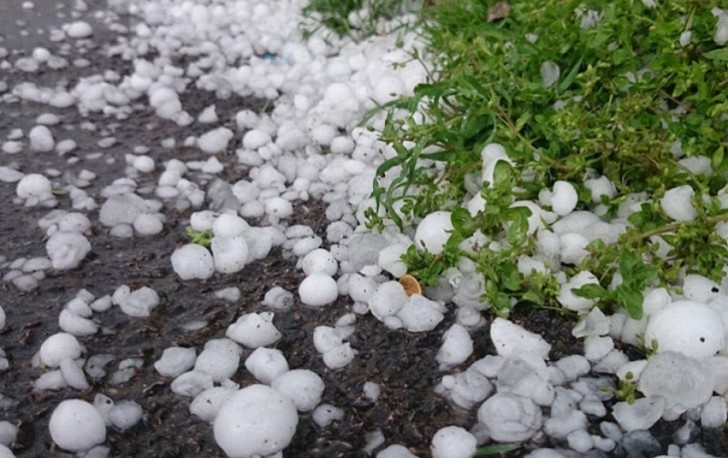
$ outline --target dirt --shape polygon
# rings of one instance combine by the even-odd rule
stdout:
[[[98,392],[117,400],[133,400],[141,405],[145,413],[143,421],[124,432],[109,427],[106,444],[114,457],[138,456],[175,457],[224,456],[213,439],[211,426],[188,413],[190,399],[172,394],[169,381],[154,370],[153,364],[170,345],[202,348],[209,339],[223,337],[226,328],[243,313],[262,310],[260,303],[266,291],[277,285],[294,292],[303,275],[278,247],[266,259],[249,264],[238,274],[217,275],[205,282],[182,282],[174,275],[168,258],[176,246],[187,242],[185,231],[191,210],[179,210],[170,202],[163,210],[167,218],[163,233],[152,237],[114,238],[98,222],[98,211],[90,211],[92,252],[78,269],[68,272],[50,272],[35,291],[21,293],[8,283],[0,283],[0,301],[7,314],[7,325],[0,333],[0,345],[8,355],[12,367],[0,374],[0,418],[18,425],[20,433],[12,448],[18,456],[72,457],[53,446],[47,427],[52,409],[64,399],[77,397],[91,401]],[[308,414],[301,414],[296,434],[284,456],[362,456],[368,434],[380,429],[388,444],[403,443],[419,456],[429,455],[429,440],[439,428],[453,424],[468,428],[476,422],[476,410],[465,411],[432,391],[445,372],[438,371],[435,357],[445,330],[454,322],[452,312],[433,332],[417,333],[388,329],[370,315],[358,316],[355,333],[349,340],[359,354],[346,369],[328,370],[312,345],[312,330],[319,325],[333,325],[342,314],[352,311],[352,302],[342,297],[335,303],[320,309],[305,308],[298,301],[289,312],[276,314],[274,323],[284,337],[273,346],[284,353],[291,368],[308,368],[323,377],[326,387],[322,401],[344,408],[344,419],[319,428]],[[102,188],[123,175],[124,155],[137,145],[146,145],[158,164],[170,158],[203,160],[197,148],[162,148],[159,141],[173,136],[180,145],[185,137],[202,133],[206,127],[182,128],[157,118],[144,102],[137,104],[129,120],[119,121],[96,114],[82,116],[73,108],[58,110],[28,102],[0,103],[0,135],[4,136],[15,126],[27,131],[40,113],[53,112],[62,118],[61,131],[78,142],[80,149],[69,155],[26,153],[2,157],[2,165],[13,164],[23,172],[42,172],[52,168],[63,171],[53,183],[59,188],[84,168],[99,175],[87,192],[96,197]],[[43,372],[29,363],[47,336],[59,331],[57,317],[63,306],[83,287],[98,296],[110,294],[121,285],[153,287],[160,295],[161,303],[147,320],[126,316],[117,308],[93,316],[102,323],[103,332],[81,339],[89,355],[112,353],[117,359],[106,366],[108,374],[82,393],[72,390],[34,392],[32,382]],[[45,256],[44,235],[36,223],[49,209],[27,208],[13,202],[16,185],[0,183],[0,254],[10,261],[23,257]],[[553,345],[552,360],[582,351],[582,344],[570,335],[573,324],[556,312],[545,310],[516,310],[511,319],[540,334]],[[109,67],[127,75],[131,63],[106,55],[98,39],[72,51],[91,59],[93,66],[29,75],[11,71],[3,78],[9,86],[29,80],[44,84],[63,79],[70,88],[79,78]],[[223,123],[234,129],[233,116],[239,109],[265,110],[265,101],[239,98],[217,99],[210,93],[190,88],[182,98],[184,108],[194,115],[213,102]],[[285,223],[310,225],[325,240],[325,204],[315,201],[297,203],[293,216]],[[246,177],[247,170],[234,159],[239,135],[220,158],[227,166],[220,178],[229,181]],[[112,385],[110,375],[124,358],[141,358],[144,366],[126,383]],[[714,455],[728,450],[727,438],[719,431],[697,431],[697,439]],[[463,367],[488,354],[495,354],[485,326],[472,334],[476,349]],[[7,33],[5,45],[27,54],[40,38],[33,37],[25,42],[17,34]],[[662,423],[655,428],[664,452],[680,422]],[[231,303],[214,297],[213,292],[231,285],[240,288],[241,300]],[[381,385],[381,395],[375,403],[364,396],[362,388],[367,380]],[[138,177],[140,192],[152,190],[160,169],[151,175]],[[243,387],[255,381],[242,366],[232,379]],[[104,135],[114,136],[119,143],[102,151],[95,143]],[[0,8],[5,26],[17,26],[10,18],[27,13]],[[209,324],[198,331],[187,331],[180,325],[200,319]],[[90,2],[92,12],[103,10],[105,2]],[[98,127],[97,131],[82,129],[80,124],[91,121]],[[195,182],[210,184],[215,178],[197,175]],[[98,37],[112,38],[97,21]],[[535,445],[527,445],[508,456],[520,456]],[[70,210],[69,199],[61,197],[59,208]],[[90,159],[88,153],[103,151],[101,158]],[[51,13],[47,24],[59,26]],[[45,43],[51,51],[60,51],[57,45]],[[592,428],[596,431],[599,419],[592,418]],[[35,11],[31,20],[44,21]],[[245,349],[241,361],[251,353]],[[79,160],[69,165],[69,157]]]

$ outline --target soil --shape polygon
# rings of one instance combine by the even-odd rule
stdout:
[[[11,367],[0,375],[0,417],[19,426],[20,432],[12,451],[22,457],[52,457],[73,456],[54,447],[47,428],[52,409],[64,399],[77,397],[91,401],[98,392],[117,400],[132,400],[140,404],[146,413],[142,422],[124,432],[109,428],[106,444],[114,456],[194,457],[223,455],[213,439],[211,426],[188,413],[190,399],[172,394],[168,380],[154,371],[153,364],[170,345],[202,348],[209,339],[223,337],[227,327],[242,314],[262,310],[261,301],[266,291],[276,285],[295,292],[303,276],[289,255],[276,248],[266,259],[249,264],[238,274],[217,275],[205,282],[181,282],[172,271],[169,257],[176,246],[187,242],[185,231],[192,210],[178,210],[172,201],[162,209],[167,218],[163,233],[152,237],[114,238],[98,222],[98,211],[90,211],[92,252],[78,269],[68,272],[49,272],[36,290],[21,293],[8,283],[0,282],[0,301],[7,314],[7,325],[0,333],[0,346],[7,353]],[[319,428],[307,413],[300,415],[298,430],[284,456],[363,456],[368,434],[380,429],[388,444],[401,443],[421,457],[429,454],[429,440],[440,427],[454,425],[469,427],[476,422],[476,410],[465,411],[432,391],[444,373],[438,371],[435,358],[443,333],[453,322],[453,312],[431,333],[414,333],[388,329],[370,315],[358,316],[355,333],[349,340],[359,354],[345,370],[328,370],[311,342],[314,327],[332,324],[352,307],[352,302],[342,297],[335,303],[320,309],[305,308],[298,301],[289,312],[276,314],[274,323],[284,337],[273,346],[283,352],[291,368],[307,368],[321,375],[326,386],[322,402],[344,408],[345,419]],[[196,148],[176,147],[168,150],[160,146],[161,139],[173,137],[180,146],[185,138],[208,130],[197,123],[184,129],[156,117],[145,103],[136,104],[132,117],[120,121],[97,114],[82,115],[74,108],[59,110],[29,102],[6,102],[0,105],[0,136],[18,127],[27,132],[39,114],[53,111],[63,120],[55,139],[72,138],[80,145],[77,151],[62,158],[54,153],[29,153],[1,156],[1,165],[13,165],[23,172],[60,171],[54,184],[60,188],[85,168],[99,175],[86,192],[100,200],[99,191],[124,174],[124,156],[138,145],[148,146],[158,165],[171,158],[205,160]],[[102,323],[103,332],[80,339],[90,355],[111,353],[117,358],[106,366],[108,374],[82,393],[72,390],[33,392],[33,381],[43,372],[29,363],[44,339],[59,331],[57,317],[64,305],[83,287],[98,296],[110,294],[123,283],[135,288],[148,285],[159,293],[162,301],[147,320],[129,317],[116,308],[93,316]],[[15,184],[0,183],[0,254],[9,261],[45,255],[44,234],[36,223],[49,209],[27,208],[15,202]],[[3,77],[10,88],[23,80],[55,86],[61,79],[71,88],[79,78],[109,69],[128,75],[131,63],[103,53],[103,43],[116,37],[101,22],[93,19],[95,39],[70,50],[71,59],[82,54],[93,63],[90,67],[41,72],[30,75],[13,70]],[[550,310],[516,311],[510,318],[541,335],[553,345],[552,360],[582,351],[582,343],[570,336],[573,323]],[[24,19],[29,29],[60,24],[54,10],[26,12],[17,7],[0,6],[7,46],[26,56],[42,40],[33,34],[25,41],[13,31],[19,25],[8,18]],[[239,98],[218,99],[211,93],[190,88],[182,98],[183,105],[193,116],[213,102],[222,121],[234,130],[233,115],[241,109],[265,110],[265,101]],[[286,223],[310,225],[325,241],[325,204],[315,201],[297,203],[294,214]],[[220,178],[229,182],[245,177],[248,171],[235,160],[236,137],[225,154],[217,157],[227,166]],[[124,358],[141,358],[144,366],[126,383],[112,385],[110,375]],[[728,441],[721,431],[697,431],[698,439],[712,454],[728,451]],[[473,333],[475,352],[461,368],[494,351],[485,327]],[[213,292],[232,285],[241,289],[241,299],[233,303],[214,297]],[[664,452],[680,422],[656,425]],[[159,171],[137,178],[139,193],[149,198]],[[367,380],[380,384],[381,396],[375,403],[365,398],[362,388]],[[243,387],[255,381],[242,366],[232,379]],[[110,148],[101,150],[96,142],[104,136],[113,136],[119,141]],[[182,325],[201,319],[209,324],[198,331],[186,331]],[[106,2],[89,0],[90,12],[106,11]],[[70,200],[61,196],[58,208],[70,210]],[[199,175],[194,180],[206,185],[215,177]],[[43,42],[53,53],[62,51],[60,45]],[[522,456],[532,445],[514,451],[508,456]],[[98,127],[96,131],[81,128],[88,121]],[[62,12],[69,13],[68,2],[60,2]],[[101,151],[99,159],[89,154]],[[595,432],[599,420],[592,419]],[[241,361],[251,352],[245,349]]]

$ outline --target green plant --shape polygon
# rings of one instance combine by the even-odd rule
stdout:
[[[634,374],[630,371],[625,374],[625,380],[620,379],[619,384],[619,388],[615,392],[615,396],[618,400],[626,402],[631,405],[639,396],[638,385],[634,378]]]
[[[478,448],[473,456],[491,456],[500,455],[517,450],[522,446],[519,444],[491,444]]]
[[[353,35],[356,31],[358,35],[367,36],[375,34],[377,23],[380,19],[391,19],[406,11],[414,11],[419,9],[418,2],[405,0],[311,0],[303,10],[303,15],[313,20],[315,25],[314,29],[304,29],[304,35],[310,35],[319,27],[325,27],[339,35]]]
[[[197,244],[208,248],[211,244],[213,234],[211,230],[202,231],[198,231],[194,229],[189,225],[186,229],[186,234],[190,239],[191,243]]]
[[[578,0],[510,1],[510,11],[495,19],[488,14],[497,1],[454,0],[431,5],[424,10],[423,34],[432,52],[431,78],[409,95],[381,107],[389,111],[381,137],[396,153],[379,166],[372,190],[378,206],[366,212],[370,227],[383,227],[388,219],[404,230],[435,210],[451,210],[454,230],[443,254],[435,258],[411,249],[404,258],[410,269],[431,285],[446,268],[457,265],[459,257],[471,258],[485,279],[485,298],[499,314],[507,314],[514,303],[528,302],[542,306],[554,306],[558,287],[552,272],[526,275],[516,268],[519,257],[533,255],[536,236],[528,226],[529,210],[513,205],[520,200],[538,201],[539,192],[560,180],[571,182],[578,192],[577,210],[594,210],[601,205],[605,220],[617,217],[630,196],[641,196],[642,206],[629,216],[629,227],[614,244],[597,240],[588,246],[589,257],[579,266],[560,266],[568,274],[589,269],[601,283],[580,288],[576,293],[597,300],[604,309],[624,308],[631,318],[641,318],[644,288],[676,281],[682,271],[699,273],[718,281],[723,277],[728,246],[716,227],[728,220],[719,193],[726,185],[728,132],[728,54],[712,40],[717,20],[711,11],[719,2],[680,0],[651,6],[632,0],[605,2]],[[659,201],[671,188],[687,184],[693,189],[694,220],[673,221],[664,212]],[[503,144],[513,165],[498,161],[492,183],[480,185],[482,147],[493,142]],[[593,196],[583,183],[586,177],[606,176],[616,189],[616,196]],[[462,252],[459,243],[479,231],[490,241],[471,253]],[[486,203],[483,210],[471,215],[463,201],[478,192]],[[708,159],[709,171],[680,161],[681,156]],[[622,280],[608,289],[618,273]]]

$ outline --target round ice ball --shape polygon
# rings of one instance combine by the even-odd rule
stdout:
[[[420,249],[426,250],[435,255],[442,253],[444,246],[448,239],[453,228],[451,221],[451,213],[446,211],[436,211],[426,216],[420,223],[417,228],[415,235],[415,244]]]
[[[654,340],[658,343],[657,352],[673,351],[695,358],[712,356],[726,348],[726,334],[725,327],[720,315],[708,306],[694,301],[677,301],[653,314],[648,321],[645,333],[645,342],[649,348]]]
[[[199,279],[208,279],[214,274],[214,268],[213,257],[209,250],[202,246],[197,244],[187,244],[175,250],[171,257],[172,266],[174,271],[182,280]]]
[[[302,260],[302,268],[305,274],[309,275],[313,273],[320,272],[332,276],[337,273],[338,266],[337,262],[333,255],[328,251],[319,247],[308,253]]]
[[[268,456],[277,453],[287,446],[295,433],[298,421],[298,417],[294,403],[287,397],[283,396],[271,388],[260,384],[254,384],[240,390],[234,394],[230,398],[220,409],[214,421],[214,436],[217,443],[230,458],[240,458],[256,455]]]
[[[16,187],[16,194],[20,199],[39,198],[51,195],[52,187],[50,180],[42,174],[27,174],[18,183]]]
[[[104,419],[95,407],[88,402],[76,399],[62,401],[52,413],[49,424],[50,433],[54,442],[63,449],[74,452],[79,452],[88,450],[95,446],[104,442],[106,438],[106,425]]]
[[[578,202],[578,195],[574,186],[570,183],[566,181],[555,181],[553,189],[553,193],[551,201],[551,205],[554,212],[555,213],[560,216],[564,216],[572,212],[575,208]]]
[[[477,446],[477,441],[476,437],[462,427],[454,426],[449,426],[440,429],[435,434],[432,440],[431,451],[433,458],[449,458],[470,457],[475,453]]]
[[[325,386],[323,381],[319,375],[312,371],[305,369],[295,369],[284,373],[274,379],[271,385],[274,390],[292,399],[298,411],[305,412],[313,410],[320,402]]]
[[[320,307],[334,302],[338,296],[338,289],[336,281],[329,275],[320,272],[316,272],[306,277],[299,286],[298,292],[302,302],[306,305],[314,307]]]
[[[63,359],[75,359],[81,356],[83,348],[76,338],[72,335],[67,333],[61,332],[48,337],[41,346],[39,353],[41,363],[48,367],[53,368],[58,367]]]
[[[662,208],[667,216],[676,221],[692,221],[697,215],[697,211],[694,206],[692,200],[695,193],[693,189],[690,185],[682,185],[666,191],[660,202]]]
[[[242,234],[249,229],[248,223],[242,218],[234,214],[226,213],[216,218],[212,226],[212,230],[215,237],[236,237]]]

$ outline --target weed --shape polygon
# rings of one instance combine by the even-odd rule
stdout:
[[[403,229],[436,210],[450,210],[454,229],[442,255],[435,257],[411,249],[404,257],[412,272],[430,285],[462,256],[474,261],[485,282],[485,298],[501,316],[521,301],[552,307],[559,287],[553,272],[528,273],[518,270],[518,259],[534,255],[537,235],[529,226],[530,210],[517,202],[539,200],[539,192],[560,180],[571,182],[579,194],[577,210],[599,211],[605,219],[628,217],[626,231],[612,244],[597,239],[587,247],[589,255],[580,265],[563,267],[568,275],[588,268],[601,282],[581,288],[575,293],[597,300],[603,309],[623,308],[631,318],[641,318],[644,289],[676,281],[683,272],[695,272],[719,281],[724,275],[728,246],[719,229],[728,219],[723,189],[726,185],[728,132],[728,69],[726,51],[712,40],[717,20],[711,11],[719,2],[680,0],[649,6],[647,2],[628,0],[601,2],[580,0],[510,1],[508,10],[493,16],[496,1],[454,0],[431,4],[423,11],[423,33],[432,54],[431,78],[410,95],[391,102],[381,137],[397,154],[380,165],[373,187],[378,207],[367,212],[369,227],[383,227],[387,218]],[[663,211],[660,201],[671,188],[687,184],[693,189],[694,219],[676,222]],[[499,161],[492,183],[480,184],[482,148],[492,142],[503,144],[513,165]],[[592,196],[583,180],[605,176],[614,186],[617,195]],[[478,231],[490,242],[466,253],[459,244]],[[478,193],[487,204],[474,215],[462,203]],[[643,203],[634,211],[624,206],[631,199]],[[393,116],[405,109],[411,116]],[[707,161],[709,168],[694,166]]]
[[[213,235],[212,230],[200,231],[194,230],[190,225],[186,229],[186,234],[190,239],[191,243],[197,244],[206,247],[210,247]]]

